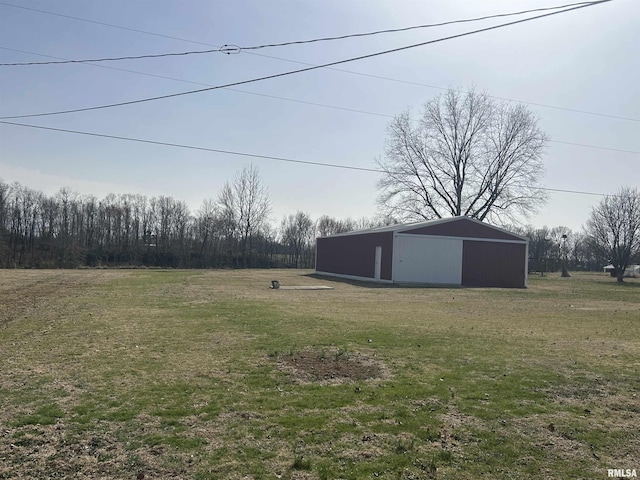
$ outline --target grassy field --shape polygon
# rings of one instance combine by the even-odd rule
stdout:
[[[175,271],[135,270],[21,271],[0,270],[0,478],[207,479],[366,479],[605,479],[609,468],[640,469],[640,279],[620,284],[601,274],[575,274],[572,278],[532,277],[528,290],[383,287],[315,278],[301,271]],[[283,286],[328,285],[334,290],[269,290],[271,279],[278,279]]]

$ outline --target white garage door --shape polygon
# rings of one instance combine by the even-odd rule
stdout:
[[[417,235],[399,235],[394,238],[393,267],[394,282],[430,283],[461,284],[462,276],[462,262],[463,240],[421,236]]]

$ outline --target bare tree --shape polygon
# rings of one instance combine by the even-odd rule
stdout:
[[[1,235],[6,228],[6,223],[9,216],[8,211],[8,207],[11,190],[11,186],[7,183],[0,179],[0,233]]]
[[[288,248],[290,264],[297,268],[299,267],[304,256],[311,248],[313,242],[315,231],[315,226],[309,214],[299,211],[294,215],[289,215],[282,220],[281,227],[281,237],[283,242]],[[303,261],[304,264],[309,263]]]
[[[573,235],[572,241],[570,245],[570,261],[574,269],[590,269],[591,265],[590,261],[591,253],[588,238],[584,233],[576,232]],[[599,263],[597,267],[601,266]]]
[[[212,199],[205,199],[197,213],[196,222],[197,236],[200,243],[199,255],[203,266],[207,265],[206,255],[208,246],[211,246],[211,249],[215,255],[215,244],[212,240],[215,234],[215,226],[217,217],[219,216],[217,203]]]
[[[339,220],[333,217],[327,215],[323,215],[316,221],[316,232],[318,236],[323,237],[340,233],[358,230],[358,226],[357,222],[350,218]]]
[[[5,267],[7,266],[9,254],[8,243],[5,239],[9,237],[9,230],[10,208],[11,186],[0,178],[0,267]]]
[[[600,253],[609,259],[615,270],[618,283],[623,281],[625,270],[633,261],[640,258],[640,193],[637,189],[623,188],[615,195],[605,197],[598,206],[593,208],[590,218],[586,223],[585,231],[591,245],[595,251]]]
[[[377,162],[384,172],[378,183],[380,194],[378,201],[384,213],[402,220],[430,219],[464,215],[480,219],[504,222],[535,211],[547,199],[542,191],[536,188],[542,179],[543,167],[542,158],[546,137],[539,128],[537,118],[523,106],[496,102],[486,95],[472,91],[466,93],[450,90],[426,103],[418,122],[412,119],[409,111],[400,114],[389,125],[384,157]]]
[[[548,264],[552,243],[549,238],[550,234],[550,229],[546,226],[536,229],[532,226],[527,227],[525,235],[529,238],[529,269],[532,271],[538,271],[543,273],[547,271],[549,266]]]
[[[338,233],[339,228],[338,221],[334,218],[327,215],[323,215],[317,220],[316,225],[316,231],[318,236],[323,237],[331,235]]]
[[[218,198],[223,217],[233,225],[240,241],[240,250],[243,266],[250,266],[251,259],[246,257],[251,255],[251,244],[252,240],[268,222],[271,209],[271,203],[267,188],[263,185],[257,168],[252,165],[244,168],[240,173],[236,175],[232,183],[226,182]]]
[[[553,250],[556,260],[560,263],[562,270],[561,277],[570,277],[567,264],[568,257],[571,250],[572,232],[568,227],[563,226],[559,226],[551,229],[550,233],[551,239],[553,242]]]

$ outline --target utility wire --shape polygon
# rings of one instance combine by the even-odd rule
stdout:
[[[330,105],[326,104],[255,92],[232,88],[224,88],[229,91],[279,100],[307,105],[356,113],[387,118],[394,118],[393,115],[367,111],[334,105]],[[175,81],[185,83],[204,86],[214,86],[210,84],[150,73],[98,64],[86,64],[92,66],[135,74]],[[619,149],[608,147],[567,142],[556,140],[548,140],[548,142],[578,146],[626,153],[637,154],[640,152],[636,151]],[[1,49],[51,58],[61,59],[61,57],[56,57],[23,50],[14,49],[0,46]],[[551,108],[562,108],[513,100],[505,98],[488,95],[488,97],[511,102],[525,103]],[[430,87],[445,90],[448,90],[444,87]],[[640,121],[640,119],[635,119],[627,118],[627,120]],[[578,110],[571,110],[582,113],[590,113]],[[593,115],[606,115],[602,114],[591,113]],[[613,117],[616,118],[624,118],[622,117]],[[428,85],[416,84],[426,86]]]
[[[338,40],[376,35],[437,27],[455,24],[475,22],[489,19],[513,16],[543,11],[556,10],[581,5],[586,6],[594,2],[581,2],[551,7],[539,8],[507,13],[497,14],[465,19],[454,20],[431,24],[426,24],[401,28],[380,30],[369,32],[311,39],[242,47],[235,45],[224,45],[213,49],[172,53],[152,54],[141,55],[72,60],[68,59],[57,61],[34,62],[0,63],[0,66],[24,66],[81,63],[89,63],[141,59],[216,53],[236,54],[246,50],[255,50],[274,47],[278,47]],[[16,6],[3,3],[0,4],[5,5]]]
[[[84,135],[96,137],[115,139],[141,143],[158,145],[212,152],[240,156],[263,159],[275,160],[285,162],[312,165],[378,173],[382,173],[382,170],[369,168],[319,162],[307,161],[273,156],[245,153],[197,146],[156,141],[111,135],[57,128],[33,125],[12,122],[0,121],[0,124],[4,124],[46,130]]]
[[[369,115],[390,118],[394,117],[391,115],[378,113],[360,110],[351,108],[325,104],[290,98],[238,89],[230,88],[225,88],[225,90],[240,93],[268,98],[309,105]],[[87,65],[118,71],[168,80],[196,85],[207,86],[214,86],[213,84],[194,81],[150,73],[98,64],[87,63]],[[0,46],[0,49],[40,56],[51,58],[63,59],[61,57],[57,57],[21,50]]]
[[[640,122],[640,118],[627,117],[623,116],[570,108],[547,104],[533,102],[497,96],[488,95],[488,97],[498,100],[557,110],[615,119],[627,121]],[[354,75],[393,82],[407,85],[411,85],[429,88],[444,91],[450,88],[418,82],[378,75],[331,67],[325,67],[329,70]],[[256,52],[247,51],[243,53],[286,62],[303,65],[316,65],[311,63],[294,60],[276,56],[254,53]],[[459,90],[462,92],[468,92],[465,90]]]
[[[203,151],[239,156],[285,162],[334,168],[375,173],[388,173],[387,171],[380,169],[353,166],[321,162],[308,161],[274,156],[255,154],[197,146],[157,141],[97,133],[66,129],[3,121],[0,121],[1,124],[45,130],[83,135],[88,136],[120,140],[148,144]],[[538,190],[554,192],[586,195],[599,196],[613,196],[607,194],[592,192],[540,187],[529,187]]]
[[[49,15],[61,17],[139,33],[158,37],[171,39],[189,43],[209,46],[217,49],[222,48],[214,44],[141,30],[108,23],[100,22],[79,17],[72,16],[31,8],[0,2],[0,5],[3,5]],[[634,118],[577,109],[568,108],[546,104],[530,102],[514,99],[489,95],[490,98],[523,104],[569,112],[636,122],[640,122],[640,118]],[[371,78],[441,90],[444,91],[449,88],[383,76],[370,74],[337,68],[325,67],[329,70]],[[315,64],[269,55],[262,54],[251,51],[243,51],[247,54],[301,65],[315,66]],[[101,67],[124,71],[131,71],[102,65],[94,65]],[[154,76],[160,78],[170,78],[157,75],[147,74],[140,72],[136,72],[143,75]],[[199,82],[190,82],[197,84]]]
[[[0,66],[22,66],[45,65],[61,64],[84,63],[93,63],[111,61],[115,61],[141,59],[177,56],[183,56],[197,54],[219,53],[224,51],[221,46],[220,48],[214,49],[195,51],[191,51],[172,53],[152,54],[132,56],[113,57],[89,59],[71,60],[58,61],[36,62],[3,63],[0,63]]]
[[[0,117],[0,119],[11,119],[37,117],[72,113],[116,107],[170,98],[204,92],[222,88],[245,84],[297,74],[322,68],[393,53],[457,38],[463,37],[530,21],[600,4],[609,2],[613,0],[599,0],[591,3],[515,21],[509,22],[471,31],[405,46],[378,52],[305,68],[257,78],[206,88],[130,101],[83,108],[63,111],[49,112],[45,113]]]
[[[520,11],[516,12],[490,15],[466,19],[462,19],[431,24],[418,25],[414,26],[374,31],[370,32],[342,35],[343,36],[326,37],[308,40],[292,41],[287,42],[245,47],[238,47],[241,51],[250,50],[256,50],[266,48],[286,46],[344,39],[369,36],[381,34],[401,32],[419,29],[438,27],[454,24],[473,22],[496,18],[512,16],[543,11],[555,10],[580,5],[586,6],[596,2],[580,2],[576,3],[568,4],[552,7],[547,7]]]
[[[569,142],[557,140],[548,140],[548,142],[553,143],[589,148],[598,149],[617,152],[633,154],[640,155],[640,151],[627,150],[608,147],[605,147],[593,145]]]
[[[292,98],[273,95],[232,88],[227,88],[224,90],[245,94],[306,105],[332,109],[367,115],[393,119],[394,115],[368,111],[339,106],[301,100]],[[213,86],[210,84],[143,72],[102,65],[86,64],[88,65],[136,74],[186,83],[207,86]],[[615,148],[556,140],[546,140],[550,143],[555,143],[596,149],[640,155],[640,151],[627,150]],[[22,50],[12,49],[5,47],[0,47],[0,49],[4,49],[34,55],[49,57],[50,56]],[[60,57],[51,57],[55,59]]]
[[[634,118],[581,110],[513,99],[492,95],[487,95],[487,97],[504,101],[576,113],[591,115],[636,122],[640,122],[640,119]],[[299,103],[354,112],[386,117],[393,117],[390,115],[370,112],[347,108],[294,99],[230,88],[224,88],[228,90],[253,95]],[[373,78],[445,91],[449,90],[449,88],[405,80],[328,67],[328,70]],[[86,63],[87,65],[157,78],[204,86],[213,86],[212,84],[193,81],[155,74],[105,65]],[[63,57],[59,57],[32,52],[23,50],[0,46],[0,49],[33,55],[64,60],[68,60]],[[309,63],[290,60],[278,57],[265,56],[266,57],[299,64],[314,65]],[[468,91],[460,89],[461,94]]]

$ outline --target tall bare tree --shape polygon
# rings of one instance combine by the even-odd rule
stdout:
[[[541,182],[543,170],[542,156],[546,140],[545,134],[539,129],[537,118],[523,106],[496,102],[483,93],[450,90],[426,103],[419,119],[414,121],[409,111],[400,114],[389,125],[384,157],[378,160],[378,164],[384,172],[378,183],[380,194],[378,201],[384,213],[402,220],[430,219],[461,215],[502,222],[515,220],[520,214],[527,216],[546,200],[543,191],[536,188]]]
[[[594,207],[585,227],[585,231],[594,250],[609,259],[615,270],[618,283],[623,281],[625,269],[634,261],[640,259],[640,190],[628,188],[623,188],[615,195],[605,197],[598,206]]]
[[[289,263],[296,268],[303,264],[307,267],[309,262],[305,262],[305,253],[309,252],[313,243],[315,232],[315,225],[309,214],[299,211],[295,215],[291,214],[285,217],[281,223],[281,234],[282,242],[288,247],[289,259]]]
[[[8,210],[9,200],[11,192],[11,186],[7,183],[0,179],[0,234],[2,234],[6,226],[6,221],[9,215]]]
[[[8,221],[10,217],[10,210],[11,186],[0,178],[0,267],[4,267],[8,266],[9,249],[7,240],[9,236]]]
[[[207,266],[207,247],[211,246],[212,254],[215,254],[215,245],[212,240],[215,234],[215,226],[218,215],[218,206],[214,199],[205,199],[197,213],[196,220],[196,225],[197,237],[200,243],[199,253],[202,266]]]
[[[223,217],[232,224],[239,238],[241,259],[244,266],[251,266],[251,252],[252,240],[263,228],[268,222],[271,209],[271,204],[268,191],[261,181],[258,170],[255,166],[250,165],[237,174],[231,183],[226,182],[218,198]]]
[[[573,235],[570,228],[563,226],[558,226],[551,229],[550,236],[553,243],[552,251],[554,256],[559,263],[562,270],[561,277],[570,277],[568,270],[568,257],[572,248],[571,244]]]
[[[541,228],[536,228],[532,226],[528,226],[523,234],[529,238],[529,269],[532,271],[546,272],[549,268],[549,262],[552,243],[550,239],[550,230],[546,225]]]

